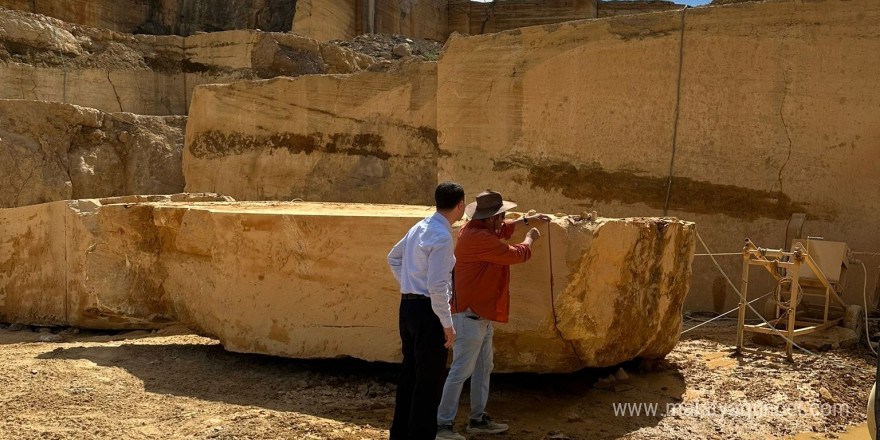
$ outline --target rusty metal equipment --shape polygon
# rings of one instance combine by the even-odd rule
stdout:
[[[786,341],[785,358],[792,361],[793,344],[796,337],[822,330],[842,323],[847,306],[840,297],[850,252],[846,243],[826,241],[812,237],[808,239],[792,238],[791,250],[759,248],[747,238],[743,250],[743,267],[737,338],[737,352],[767,353],[744,346],[744,332],[782,335]],[[756,325],[745,325],[750,266],[761,266],[776,280],[775,299],[775,312],[766,322]],[[809,316],[802,312],[798,317],[798,307],[807,305],[806,298],[819,298],[820,302],[811,304],[821,310],[821,317]],[[839,308],[842,312],[839,317],[830,317],[830,310]]]

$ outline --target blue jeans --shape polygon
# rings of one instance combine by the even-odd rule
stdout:
[[[456,338],[453,344],[453,361],[444,387],[441,401],[438,411],[438,425],[449,425],[453,423],[459,406],[460,397],[465,380],[471,377],[470,394],[471,413],[468,418],[478,420],[484,414],[488,398],[491,371],[493,370],[493,350],[492,343],[494,331],[490,320],[484,319],[474,319],[467,316],[477,316],[469,311],[452,315],[453,326],[456,332]]]

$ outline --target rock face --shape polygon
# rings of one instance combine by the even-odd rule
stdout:
[[[181,162],[185,116],[142,116],[125,113],[105,113],[97,110],[59,103],[16,100],[0,100],[0,172],[4,183],[0,188],[0,208],[20,206],[76,198],[92,198],[145,193],[169,194],[182,192],[184,184]]]
[[[804,233],[847,242],[854,249],[879,249],[880,187],[876,183],[880,126],[871,122],[880,119],[880,58],[872,54],[880,53],[880,2],[856,0],[844,4],[836,1],[748,3],[674,11],[526,28],[489,35],[452,38],[438,64],[438,116],[440,180],[457,180],[471,194],[489,187],[520,203],[546,212],[593,210],[608,216],[664,215],[672,159],[672,181],[668,213],[698,222],[703,238],[718,252],[736,252],[746,236],[765,247],[779,247],[792,212],[806,212],[809,219]],[[736,306],[737,296],[705,257],[695,264],[694,289],[685,308],[723,312]],[[848,303],[861,303],[861,277],[856,272],[843,295]],[[721,260],[728,275],[741,272],[741,261],[735,257]],[[756,296],[772,288],[768,279],[754,279]],[[876,258],[866,265],[877,268]]]
[[[244,0],[69,0],[62,2],[42,0],[0,0],[0,7],[45,15],[69,22],[127,33],[188,36],[200,32],[254,29],[276,32],[292,31],[317,40],[348,39],[365,33],[402,34],[415,38],[427,38],[443,42],[452,31],[470,34],[490,33],[521,27],[616,15],[639,13],[682,8],[672,2],[656,0],[636,1],[559,0],[530,1],[526,0],[508,0],[489,3],[464,0]],[[731,3],[745,0],[716,0],[712,3]]]
[[[75,325],[94,328],[148,328],[176,319],[204,334],[218,337],[228,350],[305,358],[353,357],[379,361],[400,361],[400,350],[396,320],[399,290],[384,260],[388,249],[419,219],[432,213],[432,208],[420,206],[252,202],[196,203],[197,196],[176,196],[156,200],[128,198],[62,202],[0,211],[0,321],[42,325]],[[693,224],[667,219],[602,219],[594,224],[568,215],[541,227],[545,236],[534,245],[532,260],[512,270],[511,321],[496,327],[496,371],[572,372],[583,367],[613,365],[635,357],[662,358],[678,341],[681,322],[681,305],[688,290],[694,245]]]
[[[295,2],[287,0],[255,0],[239,1],[217,0],[67,0],[63,2],[48,1],[0,0],[0,7],[25,11],[45,15],[69,22],[112,30],[116,32],[162,35],[173,34],[185,36],[201,31],[216,31],[242,29],[261,29],[265,31],[287,32],[291,29]]]
[[[676,9],[681,9],[685,6],[672,1],[656,0],[625,0],[623,1],[602,1],[598,2],[597,9],[598,17],[604,17],[639,14],[649,12],[666,11]],[[747,1],[756,1],[754,0],[744,0]]]
[[[605,2],[594,0],[546,0],[537,2],[528,0],[511,0],[487,2],[481,2],[466,0],[450,0],[449,5],[449,31],[465,34],[475,35],[498,32],[523,27],[556,23],[577,20],[596,18],[598,5]]]
[[[187,128],[184,168],[188,192],[216,192],[229,195],[239,200],[292,200],[428,204],[436,186],[438,149],[436,143],[436,63],[408,62],[391,67],[387,72],[363,72],[346,76],[308,76],[200,87],[196,89]]]
[[[365,69],[376,62],[374,58],[329,44],[322,44],[308,38],[289,34],[234,31],[195,35],[190,37],[137,35],[124,34],[83,26],[76,26],[38,15],[0,9],[0,62],[0,80],[5,86],[0,89],[0,98],[67,102],[103,110],[155,115],[186,114],[193,86],[208,83],[224,83],[240,79],[269,78],[282,75],[293,76],[314,73],[349,73]]]
[[[11,209],[0,209],[0,321],[49,326],[65,325],[101,329],[156,328],[176,319],[172,304],[165,300],[161,281],[166,277],[159,262],[159,238],[151,216],[152,210],[140,203],[148,201],[176,201],[227,200],[215,195],[176,195],[171,196],[135,196],[101,199],[63,201]]]
[[[443,42],[448,36],[448,0],[297,0],[292,31],[323,41],[338,39],[348,40],[362,34],[372,33],[391,34],[401,34],[414,38],[425,38]]]

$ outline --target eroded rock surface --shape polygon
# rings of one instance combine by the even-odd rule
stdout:
[[[173,34],[186,36],[199,31],[216,31],[240,29],[258,29],[285,32],[291,29],[296,1],[285,0],[247,0],[243,1],[213,0],[67,0],[63,2],[24,0],[0,0],[0,7],[25,11],[54,17],[68,22],[103,28],[120,32],[158,35]]]
[[[177,319],[205,335],[216,336],[228,350],[303,358],[355,357],[372,361],[400,361],[397,321],[399,290],[385,262],[387,251],[416,221],[432,213],[432,208],[423,206],[256,202],[200,202],[175,196],[156,200],[134,199],[69,201],[0,211],[0,321],[45,325],[74,325],[97,328],[149,328]],[[681,323],[681,306],[688,289],[694,245],[694,224],[670,219],[645,218],[585,220],[567,215],[541,227],[544,236],[533,246],[533,259],[512,269],[510,323],[496,325],[496,371],[570,372],[584,367],[613,365],[636,357],[661,358],[677,344]],[[521,240],[524,229],[513,240]]]
[[[93,109],[60,103],[19,100],[0,100],[0,175],[4,184],[0,187],[0,207],[13,207],[76,198],[92,198],[136,194],[170,194],[182,192],[184,184],[181,162],[185,116],[144,116],[125,113],[107,113]]]
[[[0,90],[0,98],[67,102],[103,110],[157,115],[186,114],[193,86],[208,83],[225,83],[241,79],[269,78],[283,75],[292,76],[314,73],[349,73],[365,69],[376,62],[374,58],[334,45],[291,34],[241,30],[194,35],[189,37],[169,36],[135,35],[70,24],[49,17],[0,8],[0,80],[4,85]]]

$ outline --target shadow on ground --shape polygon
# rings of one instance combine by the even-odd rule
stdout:
[[[389,426],[392,414],[398,365],[366,362],[348,358],[325,360],[300,360],[225,351],[219,344],[180,344],[160,345],[124,343],[116,346],[66,347],[39,355],[40,359],[69,360],[86,359],[100,366],[122,368],[142,380],[146,391],[280,411],[291,411],[362,425]],[[508,434],[491,438],[544,438],[549,434],[561,433],[572,439],[618,438],[645,426],[653,426],[660,422],[661,416],[616,416],[614,405],[624,403],[658,404],[662,411],[666,404],[680,402],[685,390],[683,377],[673,366],[660,371],[635,373],[625,380],[617,382],[617,390],[593,388],[597,380],[613,373],[618,369],[590,369],[572,374],[494,374],[488,411],[497,419],[508,420],[512,428]],[[463,423],[469,413],[467,387],[463,393],[458,420]],[[638,369],[638,362],[623,366],[632,372]]]

